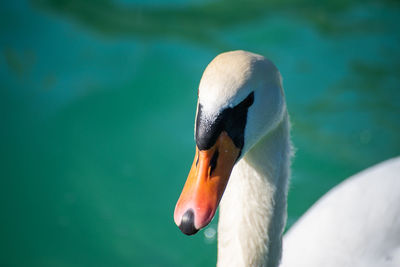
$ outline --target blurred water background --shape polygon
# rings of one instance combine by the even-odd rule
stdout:
[[[216,261],[216,218],[207,229],[192,237],[183,236],[173,222],[173,211],[194,155],[193,127],[198,84],[203,70],[211,59],[223,51],[243,49],[262,54],[274,61],[283,75],[287,100],[293,126],[293,141],[297,150],[293,166],[288,212],[288,226],[292,225],[320,196],[347,177],[367,167],[400,154],[400,1],[325,1],[303,0],[257,1],[175,0],[171,1],[85,0],[0,1],[0,160],[1,164],[0,195],[0,266],[214,266]]]

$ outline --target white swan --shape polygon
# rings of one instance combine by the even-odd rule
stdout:
[[[193,234],[210,223],[221,199],[220,217],[218,228],[218,266],[279,266],[282,253],[282,236],[286,220],[286,207],[291,150],[288,117],[280,73],[272,62],[259,55],[243,51],[235,51],[220,54],[207,66],[200,83],[195,127],[196,153],[189,175],[175,209],[174,221],[185,234]],[[290,230],[284,242],[283,266],[400,266],[400,160],[384,165],[391,168],[388,176],[380,167],[371,170],[364,178],[356,177],[331,192],[321,200]],[[388,265],[372,265],[380,263]],[[375,175],[383,176],[376,179]],[[336,203],[336,194],[339,199]]]

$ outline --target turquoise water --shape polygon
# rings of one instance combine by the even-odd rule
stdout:
[[[209,61],[221,51],[244,49],[265,55],[275,62],[282,74],[293,127],[292,135],[296,150],[289,200],[289,227],[313,203],[328,190],[347,177],[373,164],[400,154],[400,31],[399,27],[400,5],[395,1],[246,1],[145,1],[65,1],[38,0],[34,1],[1,1],[0,6],[0,40],[1,180],[0,266],[214,266],[216,259],[215,218],[207,232],[203,231],[193,237],[183,236],[173,222],[173,210],[194,155],[193,129],[197,87],[203,70]]]

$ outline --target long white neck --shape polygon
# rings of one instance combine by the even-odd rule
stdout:
[[[286,211],[287,187],[289,174],[291,149],[288,118],[285,114],[283,119],[274,130],[264,137],[238,162],[234,168],[220,205],[220,213],[218,229],[218,259],[217,266],[221,267],[230,266],[259,266],[274,267],[278,266],[281,257],[282,247],[282,236],[286,220]]]

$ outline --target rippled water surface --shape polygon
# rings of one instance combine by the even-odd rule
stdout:
[[[194,152],[193,130],[197,87],[203,70],[209,61],[221,51],[244,49],[265,55],[275,62],[282,74],[293,127],[292,134],[296,149],[289,200],[289,226],[324,193],[347,177],[373,164],[400,154],[400,4],[396,1],[173,1],[140,1],[37,0],[33,1],[1,1],[0,6],[0,94],[1,126],[0,137],[1,177],[0,266],[214,266],[216,261],[216,218],[207,229],[192,237],[183,236],[172,220],[174,206],[187,175]]]

